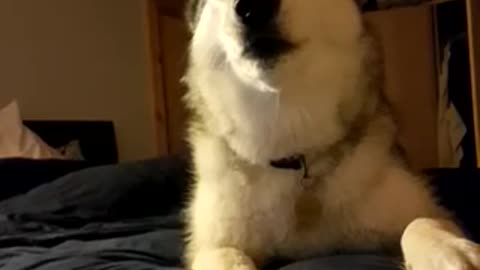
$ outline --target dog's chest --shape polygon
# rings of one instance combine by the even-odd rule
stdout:
[[[338,226],[337,217],[324,212],[323,189],[321,182],[306,187],[302,182],[302,174],[296,171],[268,170],[268,172],[257,176],[243,194],[239,190],[237,199],[241,199],[234,204],[242,207],[240,211],[246,230],[245,234],[253,238],[246,241],[256,247],[251,249],[263,249],[275,251],[274,255],[291,254],[301,257],[309,250],[321,252],[334,245],[339,240],[341,230]]]

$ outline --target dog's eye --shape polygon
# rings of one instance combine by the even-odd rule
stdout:
[[[198,22],[201,11],[203,8],[205,4],[206,0],[189,0],[186,6],[185,13],[185,17],[187,24],[192,32],[194,31]]]

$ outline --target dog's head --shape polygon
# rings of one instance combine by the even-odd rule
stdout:
[[[188,23],[193,34],[192,49],[193,61],[202,61],[214,67],[219,65],[224,67],[228,66],[244,83],[265,81],[259,89],[277,91],[280,85],[286,87],[285,83],[279,81],[288,74],[296,73],[296,81],[305,79],[311,81],[307,76],[315,77],[317,72],[321,72],[328,77],[327,69],[335,69],[337,64],[345,64],[345,61],[352,61],[352,54],[358,54],[357,41],[362,35],[364,28],[358,5],[359,0],[190,0],[187,11]]]

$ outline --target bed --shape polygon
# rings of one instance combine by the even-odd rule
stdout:
[[[57,179],[46,179],[25,193],[19,193],[0,202],[0,269],[155,269],[169,269],[180,264],[181,244],[181,225],[178,211],[188,177],[182,161],[176,158],[168,158],[127,163],[116,165],[100,165],[77,170]],[[2,177],[4,187],[17,184],[15,179],[6,179]]]
[[[135,269],[182,270],[183,236],[182,208],[187,196],[191,181],[189,156],[174,156],[130,162],[117,162],[117,152],[114,143],[113,123],[107,122],[64,122],[26,121],[25,124],[55,148],[73,139],[79,140],[87,160],[34,160],[18,159],[0,160],[0,178],[2,182],[0,192],[0,269],[16,270]],[[472,169],[435,169],[427,172],[433,179],[441,202],[455,211],[460,222],[473,240],[478,241],[480,237],[480,219],[477,215],[474,207],[480,204],[480,171]],[[273,261],[265,270],[338,270],[342,269],[361,270],[390,270],[399,269],[400,259],[372,251],[365,254],[341,254],[294,262],[282,260]]]
[[[123,163],[118,163],[114,137],[113,124],[109,122],[73,121],[24,121],[26,125],[52,147],[59,147],[72,140],[78,140],[85,155],[85,160],[44,160],[14,159],[0,160],[0,178],[2,182],[0,192],[0,269],[16,270],[125,269],[182,270],[183,238],[182,206],[186,198],[191,179],[189,172],[189,158],[185,156],[174,156]],[[480,182],[476,181],[480,176],[480,172],[461,170],[433,170],[428,172],[433,177],[444,204],[455,210],[473,240],[479,240],[480,232],[471,229],[480,227],[480,221],[471,207],[480,203]],[[271,270],[336,270],[343,269],[362,270],[388,270],[399,269],[400,262],[397,258],[378,253],[337,255],[296,262],[276,260],[265,269]]]
[[[27,193],[19,194],[0,202],[0,269],[19,270],[90,269],[94,270],[113,269],[156,269],[163,270],[182,269],[183,237],[183,225],[181,217],[181,209],[186,197],[191,178],[188,172],[189,164],[187,157],[172,156],[162,158],[109,165],[95,166],[73,172],[57,179],[52,179],[34,187]],[[480,222],[473,209],[480,201],[480,184],[477,180],[480,176],[477,170],[437,170],[427,172],[432,176],[439,195],[446,206],[456,210],[457,215],[472,238],[478,241]],[[348,254],[315,258],[311,260],[296,262],[277,260],[266,269],[279,270],[333,270],[343,269],[388,270],[399,269],[400,262],[397,258],[378,253]],[[3,186],[8,186],[12,182],[4,181]]]

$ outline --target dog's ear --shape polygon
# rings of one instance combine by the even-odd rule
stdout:
[[[185,12],[185,19],[190,30],[193,33],[199,20],[200,14],[207,0],[188,0],[186,5]]]

